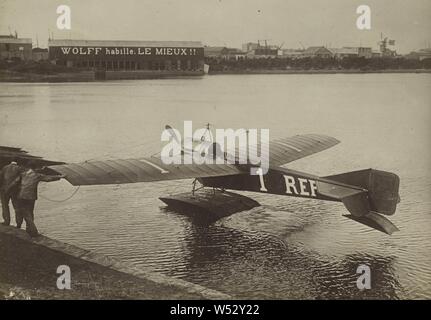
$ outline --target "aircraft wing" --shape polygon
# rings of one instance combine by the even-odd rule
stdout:
[[[324,150],[329,148],[339,143],[340,141],[332,137],[324,135],[314,134],[305,134],[303,135],[298,135],[290,137],[273,140],[269,142],[269,164],[272,166],[279,166]]]
[[[340,141],[330,136],[314,134],[305,134],[303,135],[298,135],[287,138],[283,138],[271,141],[269,145],[269,161],[271,165],[282,165],[293,161],[327,149],[341,142]]]
[[[42,157],[36,156],[30,154],[26,151],[20,148],[3,146],[0,146],[0,168],[7,164],[11,161],[15,159],[20,160],[24,162],[32,160],[41,166],[46,166],[58,164],[63,164],[64,162],[53,161],[44,159]]]
[[[160,158],[152,157],[146,158],[117,160],[91,161],[75,164],[67,164],[50,166],[49,168],[55,172],[66,175],[65,179],[73,185],[90,185],[119,184],[143,182],[150,182],[166,180],[173,180],[206,177],[211,177],[233,175],[247,173],[236,166],[227,164],[164,164]]]
[[[168,165],[163,163],[160,158],[152,157],[146,158],[117,160],[91,161],[75,164],[63,164],[50,166],[49,168],[57,173],[64,174],[69,182],[73,185],[92,185],[117,184],[185,179],[195,178],[224,176],[248,173],[247,167],[228,164],[172,164]],[[271,141],[269,145],[269,164],[272,166],[278,166],[307,156],[324,150],[333,146],[340,142],[336,139],[325,135],[309,134],[305,134]]]

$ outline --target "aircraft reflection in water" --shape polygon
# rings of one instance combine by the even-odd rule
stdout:
[[[221,148],[218,144],[210,141],[206,145],[205,156],[215,157],[221,154],[225,157],[223,163],[185,164],[165,164],[160,157],[97,161],[49,165],[45,171],[57,174],[63,174],[72,185],[96,185],[119,184],[196,178],[192,192],[169,196],[162,196],[161,200],[177,210],[193,213],[197,211],[213,220],[260,205],[254,200],[225,190],[236,190],[323,200],[342,202],[351,214],[346,217],[388,234],[398,230],[384,215],[394,215],[398,201],[399,179],[397,175],[383,171],[369,169],[322,177],[281,167],[283,165],[329,148],[339,143],[337,139],[324,135],[307,134],[274,140],[269,143],[268,163],[270,168],[265,175],[256,164],[256,159],[248,159],[247,164],[226,162],[226,153],[215,152]],[[198,191],[205,187],[213,188],[212,192]],[[182,149],[180,156],[195,151]],[[3,159],[14,153],[3,153]],[[196,188],[196,181],[201,183],[202,188]],[[253,170],[259,174],[255,175],[249,174]]]
[[[396,259],[390,256],[371,255],[364,253],[350,254],[338,259],[326,258],[302,249],[288,241],[281,241],[279,236],[262,232],[245,231],[225,226],[228,222],[224,221],[223,225],[217,224],[205,225],[190,224],[186,227],[185,246],[187,260],[180,270],[172,270],[172,274],[181,274],[181,278],[191,282],[211,286],[215,289],[231,294],[238,298],[307,299],[311,296],[323,299],[339,298],[354,299],[358,298],[379,299],[398,299],[397,293],[401,287],[394,272],[394,266]],[[371,279],[372,290],[358,290],[356,283],[358,277],[357,266],[367,264],[373,271]],[[252,273],[253,281],[247,279]]]

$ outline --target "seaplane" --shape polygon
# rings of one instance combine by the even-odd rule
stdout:
[[[395,173],[372,169],[367,169],[320,177],[312,174],[289,169],[283,166],[294,161],[325,150],[341,142],[330,136],[318,134],[302,134],[269,141],[268,154],[269,167],[265,174],[251,174],[251,167],[255,166],[253,161],[242,163],[216,161],[212,163],[190,164],[167,164],[158,156],[127,159],[85,161],[80,163],[67,163],[47,160],[40,157],[32,156],[22,149],[0,146],[0,165],[5,164],[12,159],[19,159],[24,166],[26,161],[38,162],[46,174],[62,174],[69,183],[75,186],[122,184],[188,179],[193,179],[192,187],[190,192],[171,195],[162,195],[159,199],[173,210],[211,221],[215,221],[238,212],[251,209],[260,205],[256,200],[231,191],[240,191],[255,192],[269,195],[279,195],[317,200],[341,202],[350,214],[343,215],[354,221],[390,235],[399,229],[385,216],[393,215],[400,200],[399,193],[400,178]],[[219,143],[203,138],[199,142],[199,148],[182,148],[179,157],[198,151],[208,157],[226,156]],[[175,140],[179,140],[171,126],[164,127]]]

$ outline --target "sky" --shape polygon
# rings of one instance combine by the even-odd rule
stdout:
[[[40,47],[46,47],[49,32],[53,33],[55,39],[146,40],[193,40],[202,41],[205,45],[239,47],[244,43],[267,39],[269,44],[281,45],[285,48],[297,48],[321,45],[329,47],[356,46],[366,46],[376,48],[381,34],[397,41],[395,48],[400,54],[431,46],[431,0],[228,0],[0,0],[0,34],[9,34],[9,30],[18,32],[19,37],[31,37],[36,45],[36,37]],[[56,26],[57,17],[56,8],[63,4],[71,7],[71,30],[58,30]],[[358,30],[356,26],[357,15],[356,10],[359,5],[368,5],[371,9],[371,30]]]

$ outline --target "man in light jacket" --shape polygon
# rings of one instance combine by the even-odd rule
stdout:
[[[38,167],[33,163],[28,164],[29,169],[27,169],[21,173],[20,177],[18,197],[17,196],[19,209],[26,223],[26,231],[33,237],[40,235],[34,222],[34,211],[35,203],[38,198],[38,191],[37,191],[39,182],[43,181],[48,182],[55,181],[59,180],[65,176],[59,175],[52,176],[39,173],[34,169]]]

